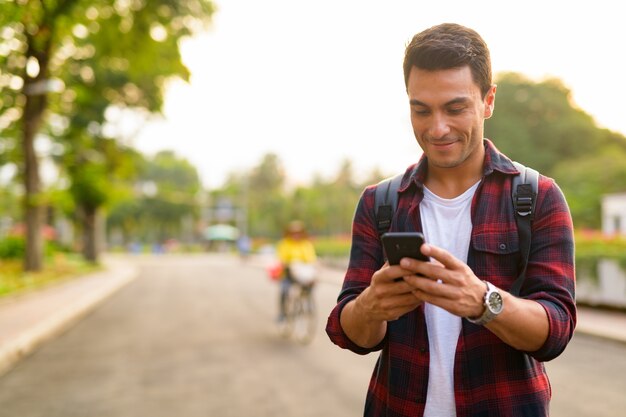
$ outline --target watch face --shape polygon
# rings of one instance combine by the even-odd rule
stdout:
[[[489,296],[488,300],[488,304],[489,308],[493,313],[498,314],[502,310],[503,304],[502,296],[497,292],[492,292]]]

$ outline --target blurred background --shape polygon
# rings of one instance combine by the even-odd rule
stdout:
[[[487,121],[486,134],[506,154],[555,178],[567,196],[583,245],[578,252],[580,269],[595,269],[595,254],[613,252],[603,246],[626,228],[620,194],[626,192],[626,118],[618,101],[626,92],[621,73],[625,57],[617,51],[626,31],[612,2],[578,4],[530,2],[514,13],[455,1],[439,7],[403,0],[384,7],[376,2],[204,1],[159,2],[123,1],[84,2],[77,1],[22,1],[2,3],[0,58],[0,259],[24,258],[24,269],[38,272],[55,252],[82,253],[87,262],[96,262],[101,251],[144,251],[203,250],[249,236],[254,250],[279,237],[283,226],[291,218],[304,219],[324,255],[346,254],[354,206],[364,186],[401,171],[420,157],[409,123],[401,67],[403,48],[415,32],[443,21],[455,21],[477,29],[491,48],[498,93],[495,117]],[[215,225],[234,227],[234,233],[216,238],[208,228]]]
[[[40,270],[51,250],[81,251],[87,260],[96,261],[100,251],[202,250],[211,243],[209,227],[218,223],[234,226],[238,236],[251,236],[255,247],[280,236],[282,226],[291,218],[302,218],[321,241],[340,239],[349,233],[355,203],[364,186],[401,171],[420,157],[409,123],[401,67],[404,46],[415,32],[443,21],[455,21],[477,29],[491,48],[498,94],[495,116],[487,122],[486,134],[506,154],[555,178],[568,198],[577,229],[589,236],[603,228],[606,236],[626,228],[615,215],[602,216],[603,198],[626,190],[626,118],[618,101],[626,92],[621,73],[625,59],[618,46],[626,34],[614,5],[606,0],[590,5],[532,1],[512,13],[487,2],[481,9],[461,1],[435,7],[404,0],[384,6],[374,2],[233,1],[122,1],[84,2],[76,0],[2,2],[0,65],[0,233],[2,258],[24,256],[26,270]]]
[[[402,0],[385,3],[371,1],[139,0],[17,0],[0,2],[0,298],[101,269],[101,257],[111,254],[149,255],[225,253],[270,254],[286,223],[295,218],[304,220],[319,256],[329,265],[344,267],[349,252],[351,219],[362,188],[405,169],[422,154],[412,135],[401,66],[405,46],[414,33],[441,22],[458,22],[477,30],[490,46],[498,92],[494,116],[486,122],[486,133],[505,154],[554,178],[567,196],[576,229],[576,256],[580,304],[622,312],[626,310],[626,119],[621,99],[626,96],[626,85],[623,81],[625,25],[617,3],[601,0],[593,2],[531,1],[520,3],[447,1],[439,4]]]

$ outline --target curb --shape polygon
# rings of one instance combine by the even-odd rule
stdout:
[[[44,342],[59,334],[74,324],[119,290],[134,280],[137,276],[137,269],[131,265],[112,263],[107,265],[105,270],[50,288],[26,295],[17,302],[9,301],[0,305],[0,328],[8,328],[8,332],[3,329],[4,336],[0,334],[0,376],[6,373],[21,359],[31,353]]]

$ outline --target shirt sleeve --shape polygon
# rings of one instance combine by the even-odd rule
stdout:
[[[563,352],[573,335],[576,323],[574,248],[573,225],[568,205],[562,192],[554,181],[543,176],[540,182],[536,210],[532,228],[532,240],[526,280],[521,292],[521,297],[533,300],[541,304],[547,313],[549,324],[549,335],[543,346],[535,352],[528,352],[529,355],[540,361],[548,361],[557,357]]]
[[[382,247],[379,240],[373,216],[374,194],[375,187],[371,186],[365,189],[358,203],[355,213],[352,226],[352,241],[349,265],[344,280],[341,292],[338,297],[337,304],[330,313],[327,323],[326,331],[331,341],[340,347],[363,355],[381,349],[386,340],[374,348],[363,348],[351,341],[344,331],[340,323],[340,315],[345,305],[354,299],[370,284],[372,275],[383,265]]]

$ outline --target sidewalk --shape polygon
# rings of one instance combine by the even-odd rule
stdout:
[[[610,311],[588,307],[578,306],[578,318],[576,332],[604,338],[614,340],[619,342],[626,343],[626,313],[617,311]]]
[[[0,376],[10,369],[21,358],[29,354],[45,341],[57,335],[94,309],[102,302],[136,277],[137,272],[133,266],[124,262],[113,260],[104,262],[107,269],[42,290],[0,300]]]
[[[45,341],[56,336],[90,312],[110,296],[133,280],[137,275],[136,266],[118,259],[111,259],[106,262],[106,270],[77,279],[43,290],[4,300],[0,299],[0,376],[7,371],[23,357],[29,354]],[[602,310],[579,306],[576,333],[586,334],[626,343],[626,313]],[[340,285],[343,273],[325,268],[327,279],[321,281],[331,285]]]

